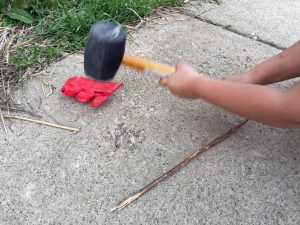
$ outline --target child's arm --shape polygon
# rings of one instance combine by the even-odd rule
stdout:
[[[247,83],[264,84],[269,84],[274,83],[293,78],[300,76],[300,41],[289,48],[285,50],[279,54],[271,58],[256,66],[252,69],[247,72],[227,77],[224,79],[235,81]]]
[[[284,90],[253,84],[235,82],[223,80],[219,80],[206,77],[200,75],[190,67],[186,65],[182,65],[177,68],[176,73],[166,78],[161,79],[160,83],[168,88],[172,92],[180,97],[191,98],[201,98],[209,102],[239,115],[270,125],[278,127],[287,127],[291,128],[300,127],[300,83],[296,84],[294,87]]]

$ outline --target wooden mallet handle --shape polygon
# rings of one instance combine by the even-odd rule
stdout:
[[[154,61],[131,55],[125,54],[123,58],[122,63],[123,64],[130,67],[142,72],[149,70],[157,73],[162,74],[168,75],[173,73],[175,72],[175,68],[168,65],[161,64]]]

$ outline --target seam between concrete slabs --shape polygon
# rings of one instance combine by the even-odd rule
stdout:
[[[199,14],[193,15],[193,13],[188,12],[184,10],[181,11],[182,14],[205,23],[218,27],[219,27],[225,30],[236,34],[252,40],[269,46],[275,48],[279,50],[284,50],[287,48],[282,46],[281,46],[269,41],[262,39],[258,37],[257,38],[256,40],[252,38],[249,34],[242,32],[238,31],[238,30],[233,28],[229,26],[214,22],[208,18],[200,17],[209,11],[213,10],[215,9],[211,9]]]

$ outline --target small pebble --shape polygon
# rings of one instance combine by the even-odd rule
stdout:
[[[130,139],[131,144],[135,145],[136,143],[135,137],[132,136]]]
[[[111,152],[107,154],[109,155],[107,156],[111,157],[114,156],[115,152]]]
[[[114,130],[112,128],[110,131],[111,137],[112,135],[113,140],[116,140],[116,136]]]

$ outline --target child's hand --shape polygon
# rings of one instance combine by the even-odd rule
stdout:
[[[184,64],[179,64],[181,65],[177,65],[175,73],[168,76],[168,77],[160,79],[160,84],[165,87],[166,87],[174,94],[180,97],[192,99],[194,99],[198,98],[197,91],[196,92],[197,86],[196,84],[201,77],[193,68],[189,66]]]

